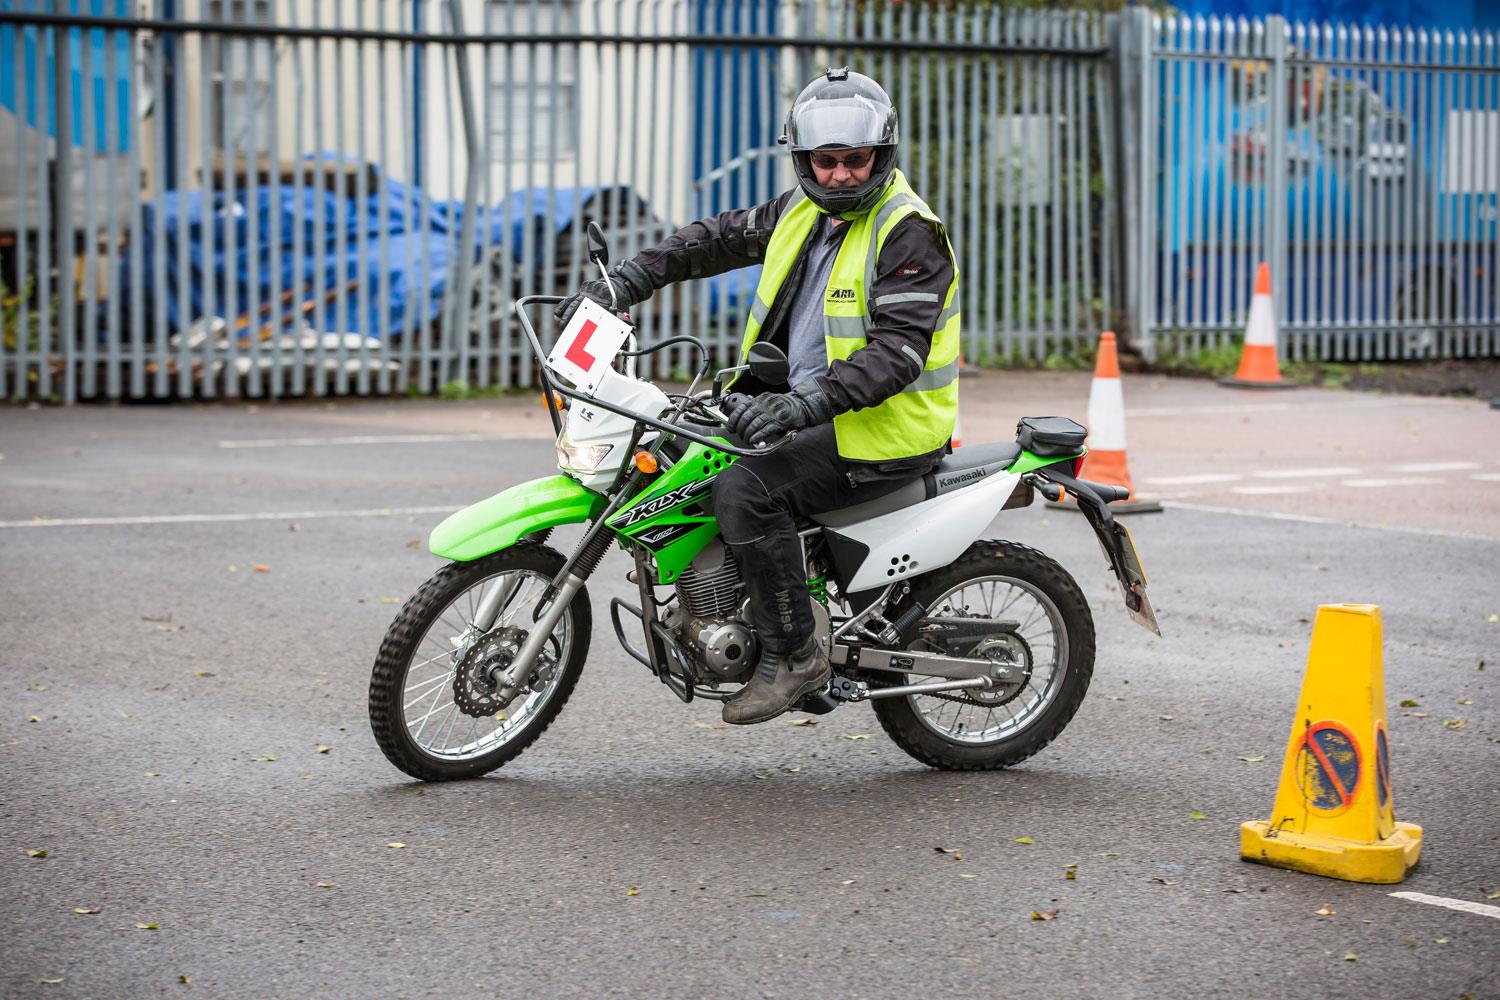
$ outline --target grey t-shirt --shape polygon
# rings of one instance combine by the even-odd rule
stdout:
[[[816,227],[809,237],[808,255],[801,283],[789,305],[788,332],[789,386],[795,386],[810,378],[827,373],[829,367],[823,325],[825,292],[835,259],[849,224],[833,226],[827,216],[821,216]]]

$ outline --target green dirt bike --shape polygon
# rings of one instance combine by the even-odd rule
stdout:
[[[429,549],[449,561],[414,593],[389,627],[374,665],[370,691],[370,722],[381,749],[395,766],[419,780],[450,780],[483,775],[517,757],[545,731],[569,699],[589,654],[593,619],[586,583],[612,544],[630,554],[640,604],[611,600],[610,619],[621,647],[681,700],[730,698],[753,673],[759,646],[736,558],[721,541],[710,500],[714,478],[739,458],[773,451],[787,440],[752,448],[733,438],[717,405],[725,386],[745,369],[767,385],[785,381],[787,360],[773,345],[755,344],[745,365],[721,370],[703,392],[696,388],[709,371],[709,351],[693,337],[675,337],[638,352],[624,317],[585,301],[549,355],[543,351],[525,308],[562,299],[529,295],[514,306],[537,357],[557,437],[558,475],[520,484],[453,514],[430,533]],[[965,445],[933,471],[878,499],[818,515],[801,526],[814,617],[834,670],[830,686],[803,699],[795,710],[820,714],[868,699],[888,736],[909,755],[933,767],[957,770],[1002,768],[1031,757],[1059,734],[1081,705],[1092,675],[1096,642],[1090,609],[1076,582],[1059,564],[1032,547],[980,536],[1000,512],[1030,505],[1036,492],[1055,501],[1069,494],[1093,527],[1133,619],[1159,633],[1130,533],[1108,511],[1126,491],[1076,478],[1085,452],[1083,427],[1062,417],[1023,420],[1018,441]],[[687,392],[674,395],[632,375],[635,358],[680,342],[698,349],[704,361]],[[546,545],[554,527],[587,525],[570,555]],[[590,225],[591,256],[602,272],[608,256],[601,232]]]

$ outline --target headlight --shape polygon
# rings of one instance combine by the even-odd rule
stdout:
[[[568,440],[566,429],[557,439],[555,447],[559,469],[582,473],[591,473],[596,470],[614,446],[610,444],[574,444]]]

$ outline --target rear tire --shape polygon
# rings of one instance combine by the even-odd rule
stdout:
[[[1034,606],[1038,612],[1014,632],[1024,641],[995,641],[994,648],[1021,650],[1029,674],[1027,684],[1007,702],[968,708],[970,717],[984,716],[979,728],[966,732],[959,717],[966,711],[961,704],[956,707],[954,722],[944,724],[940,717],[951,702],[928,695],[873,700],[871,705],[884,730],[901,749],[926,765],[945,770],[984,770],[1010,767],[1032,756],[1058,736],[1077,711],[1091,682],[1095,653],[1094,627],[1088,604],[1076,582],[1062,566],[1039,551],[1014,542],[981,540],[973,544],[956,562],[916,579],[913,594],[928,610],[929,616],[1006,617],[1013,609]],[[992,606],[1001,587],[1016,597],[997,601],[1002,606],[975,609],[966,595],[983,592],[990,586]],[[1035,653],[1049,649],[1051,662],[1043,664]],[[1043,665],[1050,671],[1045,679],[1036,679]],[[910,675],[906,683],[919,683],[923,678]]]
[[[538,544],[524,542],[472,562],[455,562],[441,568],[410,597],[386,633],[372,672],[369,700],[371,725],[378,744],[391,763],[410,776],[427,781],[455,780],[478,776],[498,768],[526,750],[556,718],[575,687],[588,653],[592,615],[586,588],[579,588],[553,634],[562,663],[550,680],[518,695],[503,712],[505,719],[472,719],[459,712],[452,691],[454,638],[467,634],[477,597],[490,581],[505,574],[516,574],[537,592],[560,571],[566,559],[557,551]],[[522,627],[531,623],[526,590],[518,590],[496,623]],[[455,734],[467,726],[466,735],[454,746],[445,738],[441,747],[421,742],[426,733],[442,734],[444,725]],[[416,683],[409,679],[413,668],[424,668],[428,676]],[[430,728],[420,727],[425,716],[437,719]]]

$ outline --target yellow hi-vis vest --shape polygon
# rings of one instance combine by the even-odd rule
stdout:
[[[896,460],[925,454],[943,447],[953,435],[958,408],[960,328],[957,264],[944,226],[927,205],[913,192],[902,172],[896,170],[878,202],[864,214],[844,221],[849,229],[836,256],[824,296],[824,331],[828,362],[845,359],[866,345],[874,307],[890,302],[937,296],[933,293],[896,293],[869,303],[866,290],[873,284],[878,256],[890,232],[904,218],[915,213],[936,226],[954,262],[954,278],[948,287],[923,371],[910,385],[878,405],[837,415],[834,422],[839,454],[846,459],[862,461]],[[742,345],[741,364],[758,338],[773,303],[821,213],[799,188],[772,232]]]

